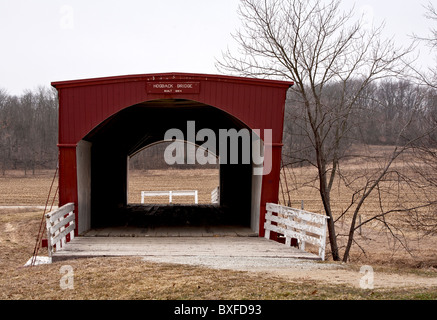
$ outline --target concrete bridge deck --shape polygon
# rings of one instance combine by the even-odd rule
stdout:
[[[67,244],[63,250],[54,253],[52,260],[57,261],[75,258],[94,257],[129,256],[139,256],[155,258],[206,257],[214,257],[246,259],[257,258],[286,258],[320,260],[317,255],[300,250],[294,247],[288,247],[283,244],[263,238],[257,237],[250,229],[234,227],[216,227],[204,228],[186,227],[174,228],[169,227],[156,229],[138,228],[110,228],[98,230],[92,230],[85,235],[77,237]]]

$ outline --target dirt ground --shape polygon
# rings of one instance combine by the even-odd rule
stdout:
[[[202,299],[220,300],[225,299],[247,300],[318,299],[437,299],[436,271],[428,268],[400,268],[374,265],[374,287],[367,289],[359,287],[363,275],[358,264],[341,264],[330,262],[288,261],[284,260],[260,259],[249,261],[234,260],[229,258],[218,260],[214,257],[205,258],[161,257],[154,259],[142,257],[96,258],[70,260],[32,267],[22,267],[31,256],[42,212],[23,209],[6,210],[0,209],[0,299],[144,299],[153,300],[168,299],[172,300],[185,299],[191,300]],[[74,273],[74,286],[71,291],[60,288],[64,276],[63,267],[69,267]],[[42,248],[38,255],[47,254]]]
[[[348,265],[340,263],[326,262],[326,263],[302,260],[258,258],[253,258],[243,261],[227,257],[226,259],[215,257],[170,257],[164,256],[162,257],[152,257],[143,258],[147,261],[151,261],[163,263],[175,263],[189,265],[204,266],[210,268],[243,271],[263,275],[278,276],[285,279],[299,282],[320,283],[324,283],[332,285],[345,285],[357,288],[361,288],[361,280],[364,275],[369,275],[367,270],[372,270],[373,288],[381,289],[396,288],[437,288],[437,273],[431,269],[429,273],[424,272],[421,274],[409,274],[408,272],[386,268],[367,266],[373,268],[361,270],[361,266],[357,265]]]
[[[213,258],[206,260],[162,260],[149,261],[115,258],[109,263],[103,258],[69,262],[76,271],[75,276],[84,287],[66,298],[105,299],[104,288],[97,289],[93,286],[103,286],[100,280],[110,281],[114,291],[122,289],[116,281],[127,277],[126,269],[134,273],[128,277],[135,278],[135,274],[159,272],[166,280],[167,289],[153,289],[155,293],[160,292],[159,298],[168,299],[182,298],[193,299],[252,299],[387,299],[437,299],[437,251],[435,237],[415,239],[415,234],[411,232],[409,254],[385,233],[376,227],[370,226],[362,229],[352,253],[350,262],[346,264],[337,263],[329,260],[329,247],[327,251],[328,261],[321,263],[300,262],[300,264],[286,263],[277,266],[273,265],[234,263],[218,272]],[[28,268],[22,267],[32,255],[42,213],[41,209],[8,209],[3,206],[45,206],[54,171],[40,171],[34,176],[24,176],[22,172],[9,172],[0,178],[0,224],[0,245],[1,299],[35,298],[52,299],[55,293],[46,289],[45,283],[53,283],[45,272],[55,272],[59,275],[59,263]],[[218,183],[217,172],[205,170],[194,173],[186,170],[173,170],[169,172],[135,172],[131,175],[129,188],[133,199],[144,185],[165,188],[186,189],[199,188],[202,201],[208,201],[210,192]],[[145,287],[153,288],[153,281],[146,283],[142,277],[142,285],[135,283],[117,298],[147,298],[143,292]],[[374,287],[372,291],[360,289],[360,283],[369,273],[360,272],[360,268],[367,265],[373,267]],[[204,292],[200,295],[194,295],[195,290],[182,281],[178,282],[178,274],[184,274],[190,279],[195,279]],[[261,294],[256,287],[257,283],[266,277],[270,279],[273,292]],[[294,206],[299,206],[302,198],[308,206],[316,195],[312,191],[305,194],[305,198],[296,195]],[[212,294],[214,285],[208,280],[221,275],[224,283],[217,284],[218,292]],[[339,223],[339,232],[345,232],[348,227],[341,228]],[[235,283],[234,289],[228,287],[229,283]]]

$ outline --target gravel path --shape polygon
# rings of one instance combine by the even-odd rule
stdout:
[[[225,269],[245,271],[265,271],[275,269],[287,269],[316,270],[327,270],[340,269],[344,268],[340,265],[307,260],[303,259],[275,257],[247,257],[215,256],[147,256],[142,259],[145,261],[164,263],[172,263],[194,265],[207,267],[217,269]]]

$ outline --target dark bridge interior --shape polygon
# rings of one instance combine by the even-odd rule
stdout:
[[[169,129],[176,128],[182,131],[186,136],[187,128],[187,121],[195,121],[196,131],[205,128],[209,128],[215,132],[217,138],[219,129],[234,129],[239,130],[247,127],[234,117],[214,107],[188,100],[155,100],[132,106],[119,112],[102,123],[86,136],[84,140],[92,143],[91,152],[91,228],[114,226],[135,226],[144,227],[168,225],[234,225],[250,227],[251,220],[252,174],[252,164],[233,164],[220,165],[220,205],[162,205],[158,206],[138,205],[128,205],[127,197],[128,177],[128,157],[149,145],[164,139],[165,132]],[[198,145],[203,145],[204,141],[198,141]]]

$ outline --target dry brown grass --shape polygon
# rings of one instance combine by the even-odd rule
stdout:
[[[391,225],[391,231],[382,223],[376,220],[367,224],[355,232],[355,242],[350,255],[350,261],[360,263],[415,267],[416,266],[425,266],[437,268],[437,234],[425,235],[424,230],[417,229],[409,224],[409,216],[415,212],[394,212],[385,216],[385,221]],[[339,217],[351,203],[354,191],[365,184],[365,174],[367,175],[378,172],[385,164],[384,156],[391,152],[392,147],[373,146],[366,149],[367,153],[381,158],[364,161],[360,159],[352,159],[343,165],[341,173],[351,185],[346,185],[345,180],[336,179],[331,195],[331,203],[335,219],[339,218],[336,223],[336,231],[338,235],[340,249],[344,249],[351,224],[351,219],[354,206],[341,219]],[[361,222],[371,218],[381,213],[381,205],[384,210],[397,209],[404,207],[413,207],[419,204],[429,196],[433,196],[435,190],[412,185],[406,182],[397,181],[397,175],[393,174],[393,180],[381,183],[382,196],[381,200],[376,192],[372,193],[365,202],[360,211]],[[320,199],[316,169],[311,167],[303,167],[287,170],[287,182],[289,186],[292,206],[300,208],[302,200],[306,210],[318,213],[324,214],[323,206]],[[409,166],[411,161],[415,160],[411,154],[407,154],[406,156],[393,164],[392,169],[401,171],[405,175],[413,176],[415,174]],[[394,238],[392,232],[402,241],[402,243]],[[329,257],[329,245],[327,245],[327,254]],[[281,193],[280,202],[284,201]]]
[[[437,267],[437,248],[434,244],[437,240],[436,236],[422,237],[421,233],[406,226],[404,220],[404,214],[391,214],[388,220],[403,229],[402,236],[408,246],[408,252],[387,231],[381,224],[373,223],[364,226],[356,235],[357,245],[353,246],[351,254],[351,262],[359,263],[393,265],[413,267],[420,266]],[[199,190],[199,203],[210,203],[210,193],[219,183],[218,170],[212,169],[202,169],[200,170],[167,170],[131,171],[129,182],[129,202],[134,203],[140,203],[140,190]],[[44,206],[47,199],[47,194],[53,178],[54,171],[38,171],[35,176],[30,175],[24,176],[22,171],[8,171],[6,176],[0,176],[0,205],[35,205]],[[316,170],[306,167],[295,169],[288,173],[288,181],[293,207],[300,207],[302,199],[307,210],[323,214],[323,209],[317,189]],[[338,214],[344,210],[350,202],[351,192],[342,182],[338,182],[333,192],[332,200],[334,214]],[[361,215],[363,220],[378,213],[379,207],[377,196],[373,196],[368,199],[361,210]],[[337,232],[341,235],[346,235],[349,230],[349,219],[347,216],[336,223]],[[352,160],[345,170],[352,172],[358,172],[364,168],[362,161]],[[417,200],[418,194],[408,191],[401,196],[405,202]],[[193,197],[177,197],[175,201],[181,203],[194,203]],[[168,198],[149,198],[148,203],[166,203]],[[387,152],[382,146],[370,151],[374,154]],[[340,246],[344,246],[346,237],[340,237]],[[329,260],[329,244],[327,250],[327,256]],[[55,180],[54,190],[58,186]],[[391,199],[384,199],[388,204]],[[376,164],[367,164],[368,167]]]
[[[4,176],[0,175],[0,206],[4,206],[9,205],[13,206],[18,205],[26,206],[33,205],[44,206],[47,199],[49,190],[52,183],[55,172],[54,170],[44,170],[36,171],[34,175],[30,174],[24,175],[23,171],[16,170],[7,171]],[[58,180],[55,179],[53,187],[53,195],[57,187]]]
[[[434,287],[416,288],[395,287],[388,289],[362,290],[350,285],[342,284],[331,284],[309,276],[302,278],[290,278],[274,274],[212,269],[202,267],[172,264],[145,262],[140,257],[96,258],[71,260],[32,267],[22,267],[30,257],[33,250],[34,240],[42,212],[38,211],[8,210],[2,209],[0,213],[0,293],[0,299],[11,299],[15,300],[30,299],[48,300],[57,299],[85,299],[100,300],[104,299],[191,300],[253,300],[332,299],[437,299],[437,291]],[[69,265],[73,271],[73,288],[63,290],[60,284],[65,273],[61,273],[61,266]]]
[[[143,261],[139,258],[104,258],[84,259],[61,262],[29,268],[23,268],[24,263],[31,257],[42,213],[42,210],[12,209],[0,209],[0,299],[260,299],[437,299],[437,292],[435,288],[414,288],[394,287],[390,289],[368,291],[355,288],[345,284],[336,284],[320,281],[321,275],[313,279],[310,274],[302,278],[290,278],[269,274],[224,270],[216,270],[200,267],[152,263]],[[357,239],[366,252],[365,256],[358,246],[353,247],[351,267],[358,271],[361,264],[370,264],[379,272],[402,274],[416,273],[422,277],[436,277],[435,261],[437,254],[434,243],[436,239],[432,237],[415,242],[413,233],[410,244],[414,254],[413,258],[389,239],[388,235],[376,227],[366,226]],[[202,201],[209,202],[210,192],[218,183],[217,171],[211,170],[201,170],[194,173],[186,170],[173,170],[164,172],[150,171],[146,177],[140,172],[134,172],[131,176],[130,187],[132,202],[136,202],[137,192],[146,186],[155,189],[199,189]],[[0,205],[44,205],[53,175],[53,171],[43,171],[34,176],[25,177],[19,172],[7,173],[6,177],[0,177]],[[305,200],[305,208],[317,212],[321,209],[316,190],[308,186],[293,190],[293,206],[300,206],[300,200]],[[61,276],[59,268],[66,263],[72,266],[74,271],[74,290],[62,290],[59,285]],[[294,172],[301,181],[314,173],[306,169]],[[365,210],[370,213],[373,205],[371,201]],[[345,232],[346,227],[338,224],[340,232]],[[346,202],[339,201],[336,205],[340,207]]]

